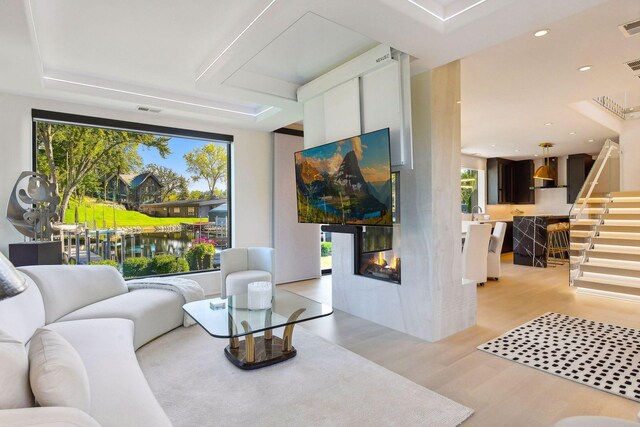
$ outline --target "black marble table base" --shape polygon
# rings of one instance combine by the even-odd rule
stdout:
[[[296,356],[297,350],[292,346],[290,351],[284,350],[283,340],[275,335],[270,339],[265,339],[263,336],[255,337],[255,354],[254,361],[247,361],[246,352],[246,340],[239,341],[239,348],[232,348],[229,344],[224,351],[226,357],[229,361],[240,369],[249,370],[257,369],[279,363],[292,358]]]

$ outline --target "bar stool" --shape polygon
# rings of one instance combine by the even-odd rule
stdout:
[[[563,264],[567,261],[566,254],[569,250],[569,238],[568,240],[569,223],[564,222],[560,223],[551,224],[547,226],[548,238],[546,259],[547,257],[547,264]]]

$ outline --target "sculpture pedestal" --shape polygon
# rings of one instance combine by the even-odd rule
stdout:
[[[46,241],[44,242],[30,242],[9,244],[9,259],[16,267],[34,265],[53,265],[62,264],[62,248],[60,242],[54,242]]]

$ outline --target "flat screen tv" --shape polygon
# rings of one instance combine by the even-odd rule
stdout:
[[[392,200],[389,128],[379,130],[300,151],[295,153],[298,223],[339,224],[377,226],[392,226]]]

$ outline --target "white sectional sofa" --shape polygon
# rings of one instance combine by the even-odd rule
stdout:
[[[78,353],[85,367],[89,381],[90,409],[88,414],[73,408],[34,407],[0,410],[0,425],[15,426],[23,425],[90,426],[99,425],[107,427],[171,426],[170,421],[156,400],[137,362],[135,350],[146,343],[183,324],[183,297],[176,292],[158,289],[128,290],[126,283],[116,270],[107,266],[34,266],[19,269],[31,286],[20,295],[0,302],[0,330],[22,343],[28,348],[32,336],[38,328],[50,329],[62,336]],[[6,368],[0,365],[0,378]]]

